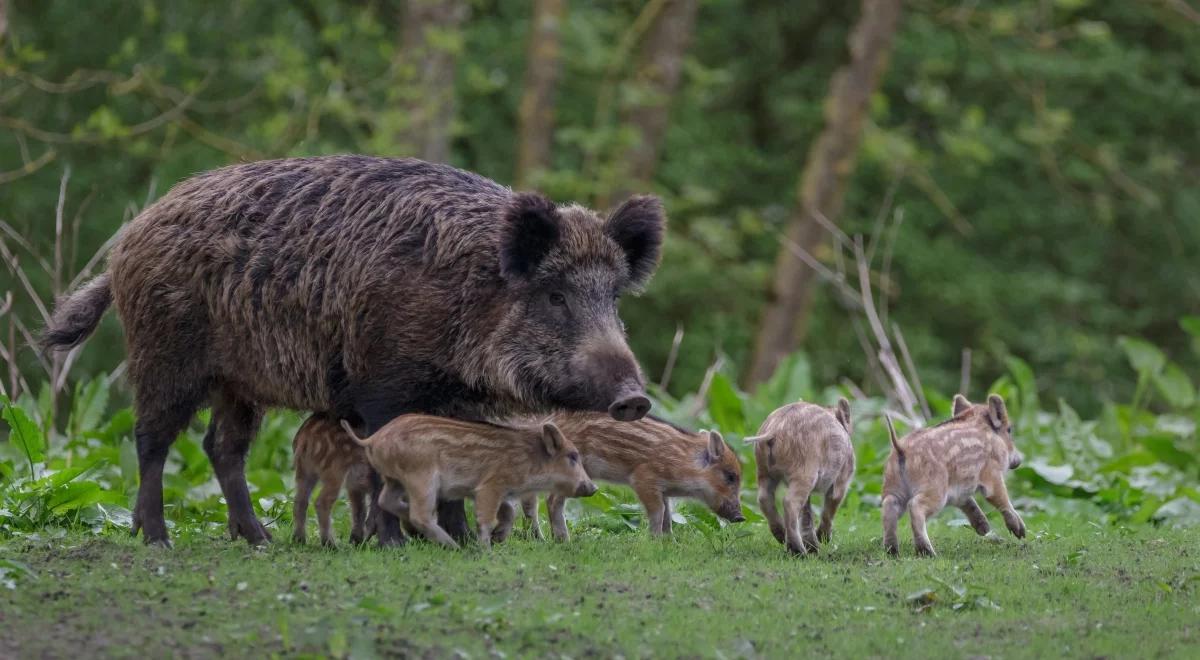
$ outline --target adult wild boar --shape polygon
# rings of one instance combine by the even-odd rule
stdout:
[[[228,504],[230,534],[256,544],[270,537],[253,513],[244,473],[244,457],[266,407],[319,411],[357,421],[369,435],[400,414],[414,411],[475,420],[557,408],[606,411],[617,420],[637,420],[650,409],[639,368],[627,345],[616,309],[620,293],[643,286],[657,266],[665,222],[660,202],[654,197],[632,197],[605,219],[578,205],[558,206],[539,194],[515,192],[473,173],[411,159],[335,156],[254,162],[215,170],[184,180],[125,227],[111,252],[108,270],[59,302],[43,338],[46,349],[75,347],[91,333],[110,304],[115,303],[126,334],[129,377],[135,389],[136,439],[141,479],[133,522],[147,543],[170,544],[163,517],[162,474],[169,447],[200,407],[211,405],[212,419],[204,444]],[[378,522],[381,544],[401,538],[396,517],[384,513]],[[466,531],[460,502],[444,511],[454,529]]]

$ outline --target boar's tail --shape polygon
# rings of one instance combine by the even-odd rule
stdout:
[[[70,349],[80,344],[95,330],[104,314],[112,302],[111,278],[108,273],[103,273],[89,281],[74,291],[58,300],[50,322],[42,332],[39,343],[44,352]]]
[[[341,421],[341,425],[345,431],[354,442],[360,446],[365,448],[369,446],[370,443],[358,437],[355,433],[349,421],[343,419]]]

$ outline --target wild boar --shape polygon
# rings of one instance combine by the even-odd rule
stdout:
[[[553,423],[523,428],[462,421],[424,415],[404,415],[390,422],[365,441],[357,437],[347,421],[342,425],[355,441],[366,448],[367,459],[385,482],[379,497],[379,507],[398,516],[406,516],[409,522],[426,537],[445,546],[457,548],[458,544],[437,522],[434,514],[438,499],[474,498],[480,544],[489,548],[498,522],[499,510],[506,500],[543,491],[572,496],[590,496],[597,488],[585,472],[577,449]]]
[[[336,422],[322,415],[311,415],[300,427],[293,440],[296,493],[293,512],[294,527],[293,540],[299,543],[306,542],[307,509],[312,492],[319,480],[321,487],[316,506],[321,542],[329,547],[335,544],[331,521],[332,509],[344,484],[352,518],[351,543],[359,544],[371,535],[367,523],[367,498],[372,489],[370,473],[364,450],[353,441]]]
[[[553,421],[571,438],[583,458],[583,467],[593,479],[631,486],[645,509],[651,535],[662,535],[671,533],[670,497],[685,497],[698,499],[723,518],[732,522],[743,522],[740,499],[741,467],[735,454],[717,431],[691,432],[658,419],[646,418],[635,422],[617,423],[603,415],[584,413],[562,413],[552,416]],[[546,497],[552,533],[556,540],[569,540],[564,513],[566,493],[553,493]]]
[[[898,440],[890,418],[886,418],[892,449],[885,468],[882,504],[883,539],[886,551],[893,556],[898,554],[897,523],[907,507],[910,516],[916,553],[930,557],[936,554],[927,535],[926,520],[949,504],[960,508],[979,536],[990,532],[988,520],[972,496],[978,491],[1002,514],[1008,530],[1018,538],[1024,538],[1026,527],[1009,500],[1004,478],[1006,469],[1016,469],[1023,460],[1012,439],[1012,429],[1004,401],[999,395],[990,394],[986,404],[974,405],[961,395],[956,395],[953,402],[953,418],[936,426],[917,430]]]
[[[41,340],[45,350],[74,348],[93,332],[108,307],[115,303],[126,333],[128,377],[133,385],[140,484],[132,522],[147,543],[170,544],[162,510],[162,472],[170,445],[200,407],[212,406],[212,419],[204,445],[228,504],[230,536],[259,544],[270,536],[254,515],[244,475],[245,455],[266,407],[315,411],[352,420],[370,434],[401,413],[420,412],[470,419],[537,413],[556,408],[606,411],[616,420],[636,420],[649,410],[642,377],[616,312],[620,294],[643,287],[657,266],[666,221],[656,197],[633,197],[604,218],[580,205],[557,205],[537,193],[518,193],[475,174],[417,160],[347,155],[241,163],[183,180],[121,230],[110,254],[108,270],[59,301]],[[383,514],[378,535],[383,545],[400,541],[398,520]],[[452,533],[467,532],[461,502],[444,509]]]
[[[818,542],[828,542],[831,537],[833,517],[844,498],[855,471],[855,453],[850,439],[852,426],[848,401],[842,397],[832,409],[804,402],[786,405],[772,412],[762,424],[757,435],[744,439],[755,445],[758,485],[758,502],[776,539],[785,545],[790,552],[803,555],[818,550]],[[814,534],[811,496],[814,492],[824,494],[820,526]],[[776,502],[776,491],[782,483],[787,485],[784,501],[784,518],[780,518]]]

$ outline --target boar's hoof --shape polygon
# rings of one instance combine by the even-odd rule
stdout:
[[[173,547],[172,541],[167,537],[156,538],[148,536],[143,538],[144,545],[152,547],[158,547],[166,549],[172,549]]]
[[[772,524],[770,527],[772,533],[776,540],[782,544],[786,544],[786,537],[784,529],[781,525],[776,524]]]
[[[899,555],[898,546],[894,545],[886,545],[885,548],[886,554],[892,557],[898,557]]]
[[[918,544],[916,547],[916,554],[920,556],[925,557],[931,558],[936,557],[936,553],[932,547],[928,545]]]
[[[618,421],[635,421],[640,419],[648,413],[651,407],[649,400],[646,396],[638,394],[619,398],[611,404],[608,410],[611,417]]]
[[[809,551],[805,544],[797,544],[787,543],[786,546],[789,553],[796,556],[806,556],[809,552]]]
[[[306,536],[297,533],[292,534],[292,543],[299,545],[305,545],[307,541]]]
[[[230,540],[235,540],[240,537],[245,539],[249,545],[254,546],[264,545],[270,542],[272,539],[271,535],[261,523],[256,519],[251,518],[251,521],[239,521],[235,519],[231,519],[229,523]]]

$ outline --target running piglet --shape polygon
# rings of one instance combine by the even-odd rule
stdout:
[[[1007,528],[1016,538],[1024,538],[1027,529],[1009,499],[1004,478],[1006,470],[1016,469],[1023,460],[1012,439],[1012,429],[1004,401],[999,395],[990,394],[986,404],[971,404],[964,396],[956,395],[953,402],[953,418],[939,425],[914,431],[903,438],[897,438],[891,419],[886,420],[893,449],[885,468],[882,504],[883,539],[886,551],[893,556],[898,554],[897,523],[907,508],[910,517],[916,551],[919,555],[932,556],[936,554],[927,534],[925,521],[949,505],[960,508],[979,536],[990,532],[989,522],[973,497],[978,490],[1002,514]]]
[[[843,398],[832,408],[804,402],[790,404],[773,411],[762,424],[757,435],[745,439],[755,445],[758,485],[758,502],[774,536],[792,553],[801,554],[817,551],[819,542],[828,542],[831,538],[833,517],[845,496],[855,470],[855,456],[850,437],[852,429],[849,402]],[[814,533],[811,497],[816,492],[824,495],[820,526]],[[788,486],[783,498],[783,517],[777,512],[776,493],[781,485]]]

